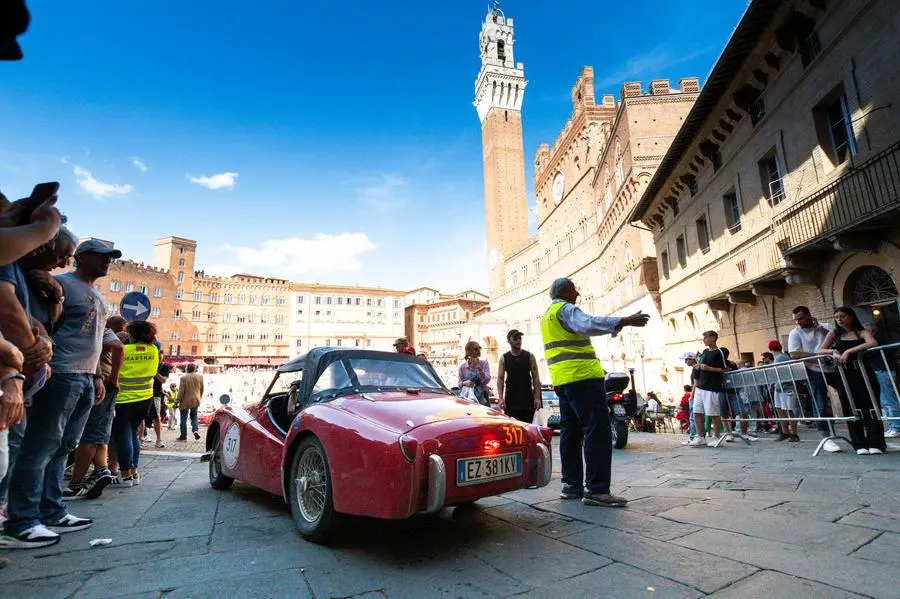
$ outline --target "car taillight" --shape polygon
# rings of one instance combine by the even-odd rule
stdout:
[[[496,451],[500,449],[501,445],[500,441],[496,439],[486,439],[483,444],[483,450],[490,452]]]
[[[412,462],[415,460],[416,453],[418,445],[418,441],[414,438],[407,435],[401,435],[399,439],[400,450],[407,461]]]
[[[611,401],[615,402],[619,402],[623,399],[622,395],[618,393],[614,393],[611,397]]]
[[[553,430],[547,427],[540,427],[540,432],[544,440],[547,444],[551,444],[553,437]]]

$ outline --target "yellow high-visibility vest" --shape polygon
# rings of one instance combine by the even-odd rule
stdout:
[[[551,381],[554,386],[563,385],[589,379],[605,377],[605,372],[597,357],[590,338],[566,330],[559,321],[558,314],[566,304],[565,302],[554,302],[545,313],[541,324],[545,358],[550,372]]]
[[[116,396],[116,404],[132,403],[149,399],[153,397],[153,380],[158,371],[159,359],[159,354],[157,349],[154,345],[129,343],[124,345],[124,356],[118,380],[119,390]]]

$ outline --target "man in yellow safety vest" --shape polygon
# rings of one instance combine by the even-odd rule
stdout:
[[[552,303],[542,318],[542,332],[545,356],[554,389],[560,401],[560,452],[563,488],[561,495],[563,499],[582,499],[583,505],[623,507],[627,501],[610,493],[612,450],[611,432],[604,384],[605,372],[596,355],[590,337],[605,334],[615,335],[625,326],[644,327],[650,316],[641,312],[625,317],[589,316],[574,305],[580,295],[571,279],[557,278],[550,287]],[[586,467],[586,474],[582,461],[582,450]]]

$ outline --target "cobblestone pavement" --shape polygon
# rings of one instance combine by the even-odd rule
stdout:
[[[365,597],[622,597],[813,598],[900,597],[900,446],[883,456],[827,455],[812,458],[813,438],[798,444],[776,444],[767,438],[750,447],[738,442],[715,449],[682,448],[679,436],[635,434],[626,450],[614,454],[614,490],[631,499],[628,509],[591,508],[558,499],[559,480],[544,489],[517,492],[479,502],[480,509],[457,522],[448,514],[399,522],[355,521],[347,537],[329,548],[308,543],[297,537],[288,512],[279,499],[238,483],[226,493],[208,487],[205,465],[185,456],[147,456],[143,485],[129,490],[107,491],[100,500],[72,503],[72,513],[98,519],[92,529],[66,535],[58,545],[40,550],[8,552],[12,563],[0,573],[0,594],[4,597]],[[111,538],[112,545],[89,548],[90,539]]]

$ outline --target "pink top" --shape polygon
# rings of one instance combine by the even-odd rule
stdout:
[[[479,359],[479,368],[476,372],[480,375],[482,384],[487,385],[491,379],[490,367],[488,361],[484,359]],[[464,382],[468,380],[468,376],[471,370],[466,359],[459,365],[458,376],[458,386],[462,387]]]

